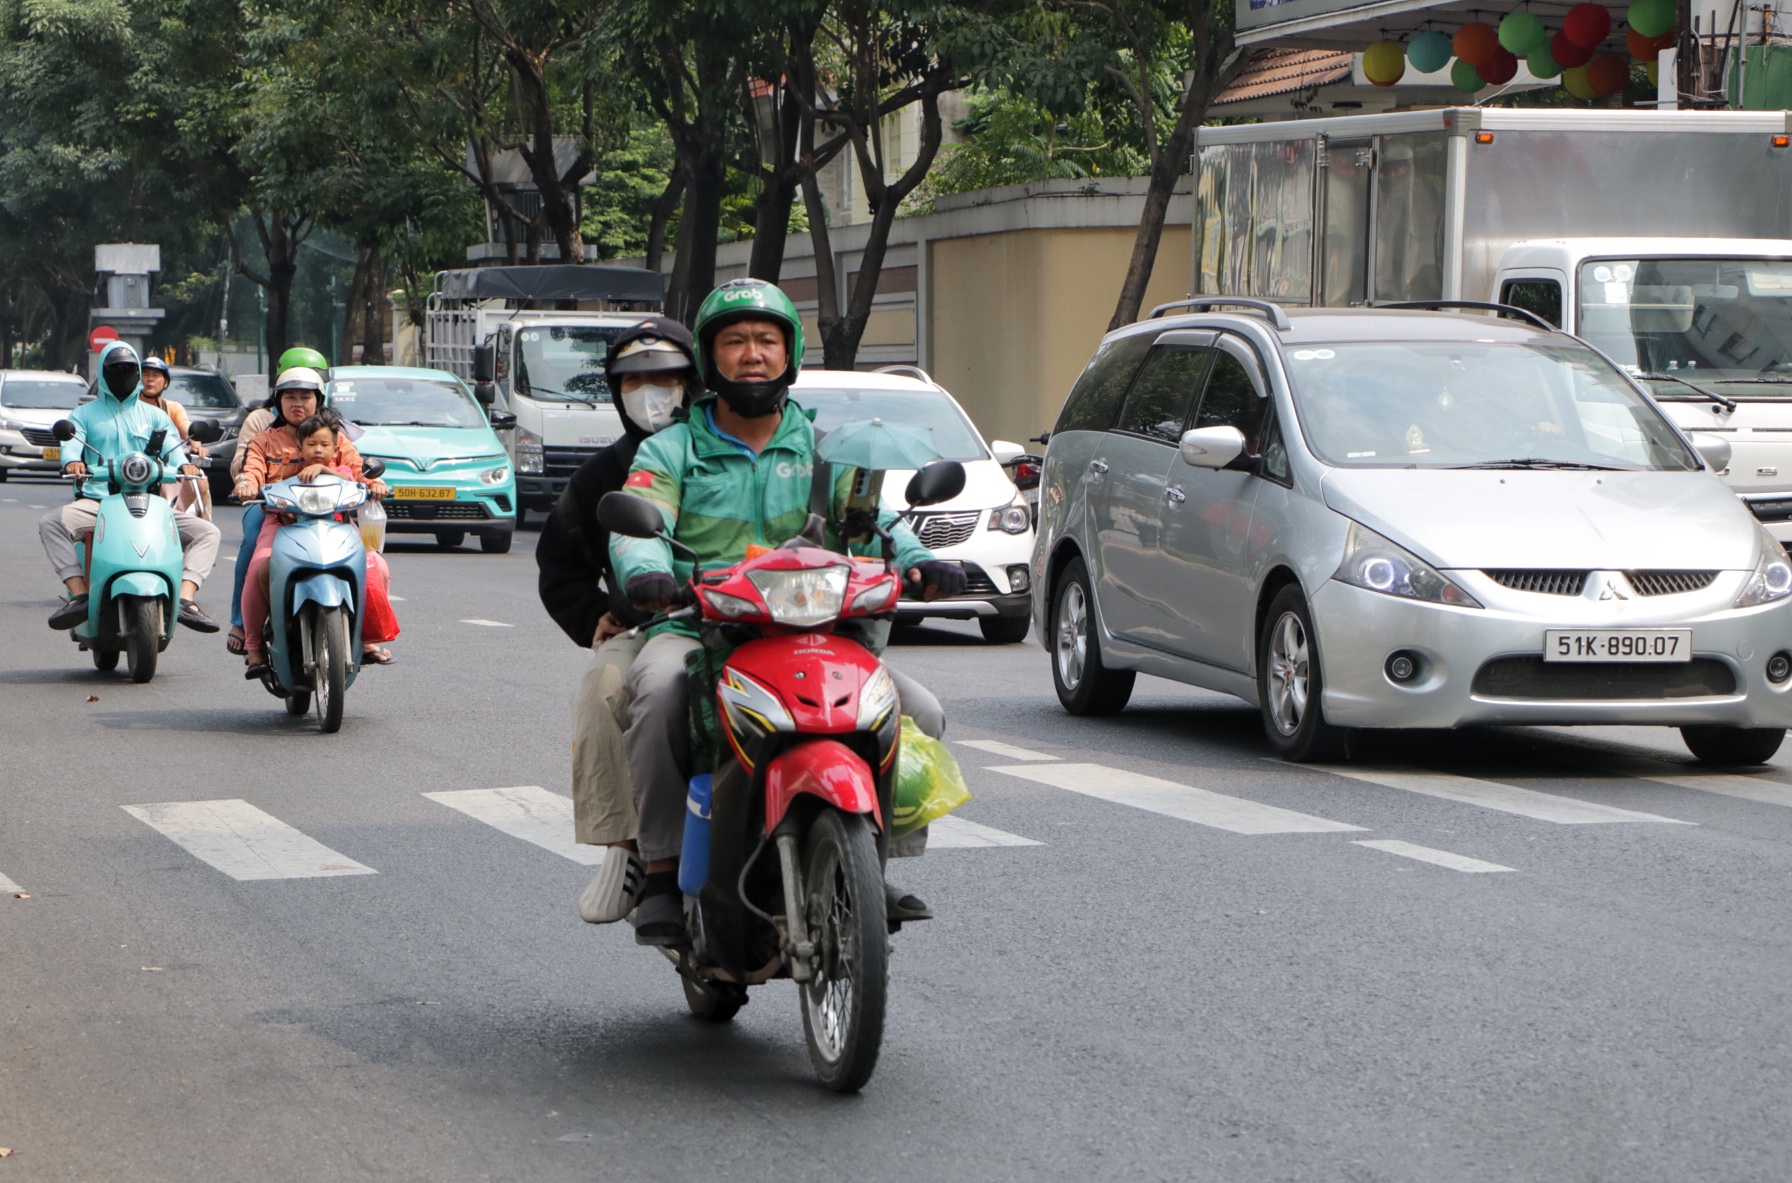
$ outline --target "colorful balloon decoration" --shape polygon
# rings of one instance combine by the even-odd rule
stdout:
[[[1449,64],[1453,51],[1450,37],[1436,30],[1428,30],[1416,34],[1407,45],[1406,52],[1407,60],[1416,71],[1427,74],[1437,72]]]
[[[1644,67],[1650,86],[1659,87],[1660,69],[1659,61],[1648,61]]]
[[[1585,100],[1590,100],[1598,96],[1593,89],[1588,78],[1588,67],[1584,65],[1565,68],[1562,75],[1563,86],[1572,96]]]
[[[1549,49],[1553,59],[1565,69],[1580,67],[1585,65],[1593,58],[1593,49],[1582,46],[1568,39],[1564,32],[1559,31],[1551,39]]]
[[[1592,59],[1586,68],[1587,83],[1595,93],[1602,96],[1618,94],[1629,84],[1630,66],[1623,58],[1613,54],[1602,54]]]
[[[1632,27],[1626,34],[1626,46],[1631,56],[1639,62],[1653,63],[1661,51],[1673,47],[1675,38],[1672,33],[1659,37],[1646,37]]]
[[[1548,35],[1540,19],[1528,11],[1516,10],[1503,17],[1498,28],[1498,37],[1500,45],[1511,54],[1520,57],[1526,56],[1547,44]]]
[[[1362,55],[1362,67],[1364,75],[1373,85],[1380,87],[1391,87],[1400,80],[1405,70],[1406,56],[1404,48],[1400,43],[1383,39],[1368,46]]]
[[[1634,0],[1627,12],[1627,23],[1631,29],[1645,37],[1660,37],[1671,31],[1675,22],[1675,0]]]
[[[1502,47],[1486,62],[1475,68],[1482,80],[1489,85],[1499,86],[1509,82],[1515,77],[1518,69],[1518,57]]]
[[[1471,63],[1460,58],[1451,66],[1451,83],[1457,90],[1472,94],[1482,89],[1485,84],[1476,67]]]
[[[1564,19],[1562,34],[1571,42],[1584,48],[1592,49],[1600,45],[1611,32],[1611,19],[1608,10],[1598,3],[1579,3],[1569,10]]]
[[[1487,60],[1500,48],[1498,34],[1493,27],[1482,22],[1471,22],[1460,27],[1453,38],[1453,48],[1457,58],[1472,65],[1478,65]]]
[[[1527,68],[1534,77],[1545,80],[1558,77],[1564,69],[1553,57],[1547,45],[1529,55],[1526,60]]]

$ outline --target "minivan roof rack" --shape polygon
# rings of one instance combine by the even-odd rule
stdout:
[[[1455,300],[1422,300],[1379,303],[1370,306],[1380,309],[1436,310],[1453,309],[1464,309],[1494,311],[1515,316],[1528,321],[1534,326],[1549,332],[1558,332],[1559,328],[1534,312],[1512,305],[1494,302]]]
[[[1156,306],[1146,319],[1155,319],[1176,308],[1189,308],[1204,310],[1216,307],[1241,307],[1263,312],[1277,331],[1288,331],[1291,326],[1282,308],[1273,301],[1246,297],[1222,296],[1205,296],[1170,302]]]

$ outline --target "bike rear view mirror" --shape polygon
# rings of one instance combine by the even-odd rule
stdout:
[[[948,460],[935,460],[918,471],[911,479],[905,491],[905,498],[910,506],[924,506],[938,504],[955,498],[963,491],[966,481],[966,471],[960,462]]]
[[[75,425],[69,420],[63,419],[55,422],[52,428],[52,435],[59,441],[65,442],[73,438],[76,433]]]
[[[368,480],[378,480],[386,470],[386,466],[383,461],[375,457],[368,457],[363,459],[363,475]]]

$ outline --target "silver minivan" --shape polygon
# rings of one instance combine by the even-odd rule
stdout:
[[[1285,759],[1316,760],[1344,756],[1351,728],[1453,728],[1484,724],[1646,724],[1678,727],[1692,753],[1707,761],[1745,765],[1770,758],[1792,720],[1792,568],[1783,549],[1716,476],[1729,449],[1719,436],[1688,437],[1607,357],[1573,336],[1479,313],[1369,309],[1286,310],[1265,302],[1217,301],[1250,308],[1155,318],[1110,333],[1074,387],[1050,437],[1041,484],[1033,607],[1063,707],[1079,715],[1123,710],[1138,671],[1230,693],[1258,705],[1272,746]]]

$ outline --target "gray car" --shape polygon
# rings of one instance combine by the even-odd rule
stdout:
[[[1729,448],[1719,437],[1683,435],[1636,384],[1580,339],[1501,318],[1432,311],[1282,309],[1268,305],[1147,320],[1109,334],[1072,391],[1049,440],[1041,486],[1033,608],[1063,707],[1078,715],[1122,710],[1139,671],[1234,694],[1259,706],[1271,745],[1284,759],[1319,760],[1344,756],[1350,728],[1446,728],[1486,724],[1644,724],[1677,726],[1696,757],[1729,764],[1767,760],[1792,722],[1792,571],[1785,552],[1717,477]]]

